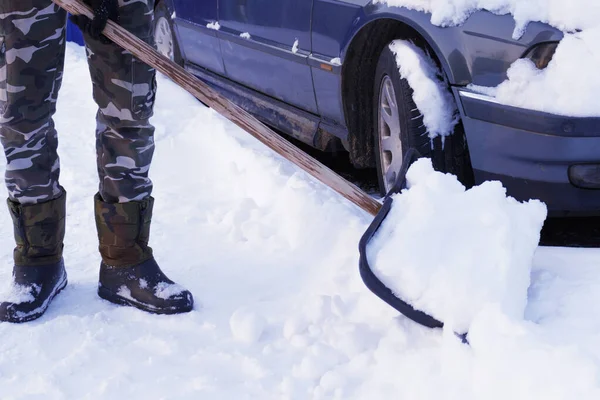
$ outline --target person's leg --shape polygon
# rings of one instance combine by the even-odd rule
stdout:
[[[144,200],[150,196],[153,187],[148,174],[154,150],[154,128],[148,120],[152,116],[156,89],[155,70],[140,62],[127,51],[112,43],[107,44],[92,39],[85,33],[89,64],[93,85],[94,100],[98,103],[96,142],[99,180],[99,192],[103,200],[109,203],[121,203]],[[120,7],[119,24],[148,43],[153,43],[153,0],[139,0]]]
[[[154,200],[151,196],[152,184],[148,176],[154,149],[154,129],[148,120],[152,115],[156,90],[155,71],[113,43],[106,44],[84,35],[94,90],[94,98],[98,105],[96,138],[99,183],[99,192],[95,197],[95,213],[102,259],[98,292],[100,296],[115,303],[130,305],[154,313],[176,313],[190,311],[194,305],[191,293],[176,285],[164,275],[153,258],[152,250],[148,245],[151,218]],[[146,42],[153,45],[153,18],[154,0],[139,0],[122,4],[119,10],[119,24]]]
[[[14,234],[17,245],[14,252],[13,285],[15,292],[13,298],[0,303],[0,321],[21,322],[37,318],[43,314],[51,300],[67,283],[62,258],[63,242],[65,230],[65,191],[59,184],[59,159],[57,153],[57,135],[52,118],[56,108],[56,101],[62,78],[65,42],[66,13],[49,0],[1,0],[0,5],[0,138],[7,161],[5,180],[9,194],[8,205],[14,224]]]
[[[34,204],[56,199],[64,193],[58,181],[60,168],[57,152],[57,135],[52,117],[56,110],[56,102],[62,78],[65,46],[66,13],[49,0],[1,0],[0,5],[0,138],[7,161],[5,179],[10,199],[21,204]]]

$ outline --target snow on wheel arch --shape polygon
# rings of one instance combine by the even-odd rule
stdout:
[[[457,108],[452,94],[448,91],[444,76],[430,56],[422,49],[410,41],[402,40],[395,40],[388,46],[395,56],[401,78],[406,79],[413,92],[413,99],[417,107],[423,116],[423,121],[430,139],[440,136],[443,142],[445,137],[452,134],[459,119]]]

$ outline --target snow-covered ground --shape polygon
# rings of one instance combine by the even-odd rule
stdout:
[[[62,166],[62,183],[68,191],[68,217],[65,255],[70,284],[41,319],[24,325],[0,324],[0,399],[425,399],[599,399],[600,387],[600,250],[538,249],[535,256],[525,320],[510,320],[492,306],[481,312],[471,326],[469,346],[463,344],[450,332],[428,330],[406,320],[370,293],[363,285],[358,273],[358,240],[372,219],[271,152],[242,131],[201,105],[165,79],[161,78],[155,117],[157,149],[151,173],[155,186],[156,207],[151,242],[163,269],[174,279],[192,290],[200,306],[192,313],[179,316],[156,316],[106,303],[96,295],[98,258],[92,199],[97,187],[94,144],[94,107],[83,50],[70,45],[57,118]],[[1,211],[0,224],[0,282],[6,284],[10,278],[12,235],[8,212]],[[426,247],[435,252],[435,242]],[[0,197],[7,197],[2,185]]]

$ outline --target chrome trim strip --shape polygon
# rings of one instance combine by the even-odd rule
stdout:
[[[494,97],[483,94],[465,91],[460,90],[459,93],[461,97],[465,97],[474,99],[488,102],[498,104],[503,104]]]

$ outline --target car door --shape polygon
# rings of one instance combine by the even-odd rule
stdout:
[[[219,17],[220,29],[218,33],[227,77],[246,86],[315,114],[318,114],[310,68],[307,61],[311,50],[310,28],[311,22],[312,0],[219,0]]]
[[[219,74],[224,74],[224,67],[220,49],[219,40],[217,37],[215,27],[218,20],[218,0],[173,0],[175,11],[175,16],[174,21],[177,28],[180,48],[185,56],[186,61],[208,69]]]
[[[334,126],[345,127],[346,123],[344,114],[342,94],[342,64],[344,60],[342,53],[342,44],[348,39],[348,35],[362,13],[362,5],[367,3],[367,0],[344,0],[340,1],[322,0],[314,0],[312,22],[312,52],[309,62],[313,68],[313,75],[315,90],[315,94],[323,122],[328,122]]]

